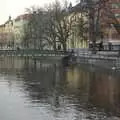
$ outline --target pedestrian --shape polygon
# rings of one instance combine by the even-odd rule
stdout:
[[[111,52],[112,48],[112,43],[110,42],[109,41],[108,46],[108,47]]]
[[[104,49],[103,42],[102,40],[99,44],[99,49],[100,51]]]

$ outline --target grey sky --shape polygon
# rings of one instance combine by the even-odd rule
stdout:
[[[54,1],[55,0],[53,0],[0,0],[0,24],[4,23],[4,22],[9,18],[7,17],[11,15],[13,19],[14,18],[18,15],[23,14],[25,10],[25,8],[28,8],[34,5],[37,6],[45,6],[43,5]],[[77,0],[71,0],[74,5],[75,3],[75,1]],[[59,0],[62,1],[64,0]]]

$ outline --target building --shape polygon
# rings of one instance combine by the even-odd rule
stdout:
[[[4,24],[0,25],[0,48],[5,49],[16,49],[18,47],[22,47],[22,42],[24,35],[24,28],[27,24],[29,19],[30,19],[30,15],[28,14],[24,14],[22,15],[21,15],[17,17],[13,20],[12,20],[10,15],[9,18]]]
[[[112,44],[114,49],[120,49],[120,0],[96,0],[92,1],[94,0],[89,1],[85,0],[81,0],[81,2],[74,7],[73,10],[82,11],[82,12],[92,10],[88,8],[92,7],[90,3],[95,3],[99,3],[99,8],[100,8],[99,10],[97,6],[94,6],[94,11],[93,15],[94,23],[95,27],[94,25],[94,30],[88,31],[91,32],[92,32],[89,37],[91,37],[91,34],[95,35],[94,38],[95,36],[98,44],[100,42],[98,41],[103,41],[104,45],[105,45],[105,49],[107,48],[108,50],[108,44],[110,43]],[[90,28],[91,24],[93,25],[94,24],[90,22],[90,20],[93,18],[89,19],[89,29],[91,29],[93,26]],[[92,42],[94,41],[90,41],[90,43]],[[92,4],[94,5],[96,4]],[[96,34],[93,34],[94,33]]]
[[[3,47],[5,44],[7,39],[6,39],[5,26],[3,23],[1,26],[0,24],[0,48],[4,48]]]
[[[14,42],[13,44],[14,40],[13,27],[13,22],[10,16],[9,17],[9,18],[4,24],[0,25],[0,48],[2,49],[6,49],[12,47],[13,47]]]
[[[68,40],[67,45],[68,49],[75,48],[75,49],[78,48],[84,48],[88,47],[88,37],[87,39],[88,35],[88,32],[82,32],[84,33],[81,32],[83,28],[83,31],[85,31],[86,28],[87,30],[87,26],[88,24],[85,25],[86,22],[87,24],[87,19],[85,15],[81,13],[77,12],[74,13],[70,14],[69,17],[73,17],[74,18],[74,22],[71,29],[71,33],[70,40]]]
[[[103,40],[107,45],[107,43],[111,43],[112,44],[114,49],[119,49],[120,47],[120,1],[118,0],[107,0],[104,4],[103,8],[101,9],[100,18],[100,25],[101,31],[103,35]]]
[[[13,23],[13,19],[12,21],[11,16],[9,16],[9,18],[5,23],[4,25],[5,29],[4,27],[4,32],[6,36],[6,45],[3,47],[12,48],[14,47],[14,35],[13,31],[14,33],[13,28],[14,30]]]
[[[15,37],[14,41],[15,45],[14,44],[15,48],[20,47],[22,47],[22,43],[24,35],[24,31],[27,24],[30,18],[30,14],[24,14],[17,17],[17,18],[13,20],[14,22],[14,39]]]
[[[69,49],[74,48],[72,49],[81,48],[87,48],[88,46],[88,30],[87,32],[88,24],[88,20],[85,12],[80,9],[80,3],[78,4],[73,7],[72,6],[70,3],[69,12],[69,17],[67,18],[71,19],[72,18],[74,22],[73,22],[71,30],[71,33],[70,40],[67,41],[67,48]]]

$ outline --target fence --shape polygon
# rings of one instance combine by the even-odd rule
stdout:
[[[21,49],[23,50],[0,50],[0,55],[3,56],[65,56],[69,54],[69,52],[59,51],[55,51],[51,50],[47,51],[49,50],[36,50],[28,49],[30,50],[25,50]]]

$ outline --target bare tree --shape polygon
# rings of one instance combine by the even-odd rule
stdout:
[[[23,43],[27,45],[27,47],[30,47],[36,49],[42,49],[40,50],[44,49],[45,43],[43,40],[44,32],[45,28],[45,24],[46,20],[45,21],[46,13],[42,8],[36,8],[32,7],[31,9],[27,9],[28,14],[32,15],[31,16],[26,26],[26,28],[24,28],[25,35],[24,38]]]
[[[24,42],[27,43],[26,46],[29,42],[29,47],[33,45],[34,50],[35,49],[37,48],[44,49],[46,45],[49,49],[52,48],[55,50],[57,50],[57,44],[61,44],[64,51],[66,51],[67,47],[67,42],[70,38],[71,40],[72,28],[74,24],[75,20],[74,14],[70,14],[69,11],[69,7],[67,1],[65,1],[63,5],[58,1],[56,1],[52,4],[48,5],[45,9],[37,8],[37,9],[33,7],[33,8],[27,10],[30,15],[31,13],[31,18],[28,23],[27,28],[26,36]]]
[[[59,42],[62,46],[63,50],[66,51],[67,47],[67,42],[70,38],[71,34],[72,26],[75,20],[74,18],[74,14],[70,15],[68,9],[68,7],[66,1],[63,7],[60,3],[60,2],[57,1],[53,4],[52,4],[50,9],[48,9],[50,14],[50,24],[49,22],[50,28],[49,26],[50,30],[50,32],[49,30],[51,36],[54,37],[55,40],[53,41],[56,42],[56,41]]]
[[[77,18],[78,19],[76,23],[76,27],[78,32],[77,34],[79,38],[79,39],[83,44],[83,42],[88,40],[88,21],[87,14],[80,12]]]

